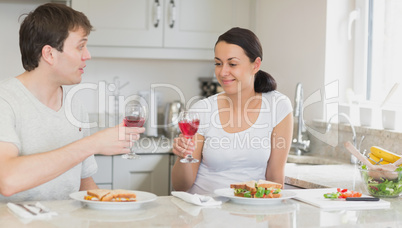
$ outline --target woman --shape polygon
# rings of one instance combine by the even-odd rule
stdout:
[[[239,28],[233,28],[219,37],[215,45],[215,74],[224,92],[199,101],[191,109],[199,113],[200,117],[200,127],[192,142],[187,140],[182,136],[174,139],[173,152],[179,157],[172,170],[172,182],[175,190],[201,194],[210,193],[219,188],[229,188],[230,184],[235,182],[264,179],[284,184],[284,169],[291,143],[293,125],[292,108],[290,101],[287,97],[276,91],[276,82],[269,74],[260,70],[262,58],[262,47],[257,37],[250,30]],[[194,158],[199,159],[200,163],[185,164],[178,161],[188,153],[193,153]]]

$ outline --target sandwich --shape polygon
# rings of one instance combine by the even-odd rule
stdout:
[[[87,195],[83,198],[86,200],[98,201],[113,202],[132,202],[136,201],[136,195],[134,192],[126,190],[119,189],[115,190],[101,189],[94,189],[92,190],[87,190]]]
[[[256,198],[280,198],[281,196],[280,192],[281,190],[282,185],[281,184],[270,181],[264,180],[259,180],[258,182],[254,180],[250,181],[231,184],[230,188],[234,189],[234,195],[239,197]]]

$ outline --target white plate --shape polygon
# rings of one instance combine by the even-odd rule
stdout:
[[[137,197],[136,196],[137,201],[133,202],[109,202],[95,201],[85,200],[84,197],[88,193],[85,191],[82,191],[78,192],[69,194],[71,198],[78,201],[82,202],[84,204],[89,208],[95,209],[110,210],[127,210],[136,209],[140,208],[143,204],[151,202],[155,200],[156,200],[157,196],[155,194],[141,191],[130,191],[134,193],[135,193]]]
[[[292,191],[284,190],[281,191],[282,197],[278,198],[252,198],[240,197],[234,196],[234,190],[230,188],[226,188],[222,189],[218,189],[214,191],[215,194],[221,196],[229,198],[229,199],[235,203],[242,204],[257,205],[278,204],[282,202],[283,200],[293,198],[297,195],[296,193]]]

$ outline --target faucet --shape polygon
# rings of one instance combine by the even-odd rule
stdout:
[[[326,133],[328,133],[331,128],[332,125],[331,122],[332,119],[337,116],[341,116],[345,118],[348,122],[352,130],[352,131],[353,137],[352,135],[353,146],[358,149],[359,153],[360,152],[361,146],[361,144],[364,138],[364,136],[362,136],[359,146],[357,148],[356,136],[356,132],[354,126],[351,121],[348,115],[344,113],[337,113],[330,117],[330,118],[328,121],[328,123],[325,134]],[[355,164],[358,162],[357,158],[353,155],[351,155],[350,162],[351,164]]]
[[[294,153],[297,155],[301,155],[303,151],[308,153],[310,144],[310,140],[303,140],[303,123],[304,125],[303,118],[303,88],[301,83],[298,83],[296,87],[294,115],[295,118],[298,118],[297,128],[297,132],[296,136],[293,140],[291,147],[292,148],[294,149]]]

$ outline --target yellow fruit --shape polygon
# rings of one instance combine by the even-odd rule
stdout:
[[[376,146],[372,146],[370,149],[371,153],[378,158],[383,158],[383,160],[388,162],[391,163],[395,162],[396,161],[402,157],[402,156],[386,150],[382,148]]]
[[[380,158],[379,158],[374,155],[372,154],[374,153],[369,153],[368,156],[369,154],[369,159],[368,159],[372,164],[376,164],[379,160],[380,162]],[[378,163],[383,165],[385,164],[389,164],[389,162],[385,161],[381,161],[383,162]]]

